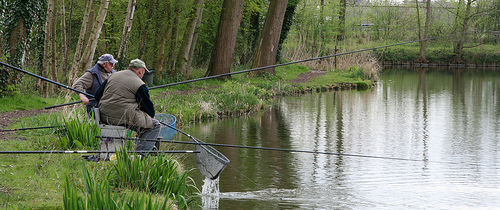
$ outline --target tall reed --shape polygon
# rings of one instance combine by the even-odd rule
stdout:
[[[112,183],[118,187],[134,189],[147,191],[155,193],[161,193],[170,199],[177,200],[177,205],[181,208],[185,208],[191,206],[197,206],[197,198],[199,191],[196,187],[193,179],[188,176],[188,171],[178,173],[177,170],[179,164],[164,154],[158,154],[158,156],[150,156],[143,158],[136,154],[130,156],[126,149],[124,149],[117,152],[117,160],[114,167]]]
[[[91,209],[122,210],[122,209],[129,210],[141,210],[145,209],[149,210],[158,209],[171,209],[174,205],[167,199],[154,199],[149,195],[143,192],[139,192],[135,191],[129,195],[120,196],[111,189],[109,182],[109,176],[103,177],[103,179],[99,182],[97,178],[83,164],[82,169],[83,183],[85,187],[82,192],[83,196],[80,194],[78,189],[75,184],[70,182],[69,178],[67,175],[63,198],[64,208],[73,210],[86,209]]]
[[[350,71],[354,65],[356,69],[361,70],[362,79],[373,80],[378,80],[379,72],[381,68],[373,52],[367,51],[350,54],[334,57],[304,62],[303,65],[307,66],[311,69],[315,70],[332,71],[336,70],[345,71]],[[285,46],[283,57],[293,61],[302,60],[336,54],[346,52],[357,49],[355,45],[346,43],[340,50],[336,51],[335,50],[325,46],[319,47],[313,47],[308,45],[305,43],[299,43],[292,45]]]
[[[80,113],[71,112],[66,113],[67,117],[62,119],[67,131],[62,135],[59,136],[58,146],[62,149],[88,148],[93,149],[99,149],[99,139],[94,136],[100,135],[100,129],[96,125],[93,118],[87,118],[86,113],[83,115]]]

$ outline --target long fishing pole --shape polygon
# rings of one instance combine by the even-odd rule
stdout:
[[[412,43],[424,41],[432,40],[445,37],[454,36],[470,32],[461,33],[441,36],[411,41],[400,43],[382,46],[365,49],[347,52],[341,53],[325,56],[307,59],[301,60],[285,63],[272,65],[261,67],[245,70],[217,75],[200,78],[173,83],[162,85],[151,87],[148,89],[154,89],[166,87],[176,85],[188,83],[198,81],[210,79],[238,74],[254,71],[283,66],[310,61],[328,58],[338,56],[356,53],[366,51],[373,50],[395,46]]]
[[[157,139],[143,139],[135,138],[117,137],[95,136],[101,138],[107,138],[127,140],[153,141],[160,142],[168,143],[191,144],[200,145],[215,146],[224,147],[241,148],[248,149],[269,150],[273,151],[292,152],[304,153],[321,154],[329,155],[346,156],[356,157],[371,158],[379,159],[400,160],[405,161],[422,162],[426,162],[426,160],[389,157],[377,156],[357,154],[348,154],[344,153],[326,152],[313,151],[303,150],[286,149],[278,148],[259,147],[249,146],[238,145],[224,144],[210,143],[200,142],[187,142],[183,141],[163,140],[161,138]],[[444,162],[447,163],[452,163],[450,162]]]
[[[67,103],[56,105],[45,107],[45,109],[50,109],[59,107],[69,105],[77,104],[83,102],[81,101],[82,100],[78,101]],[[88,99],[91,100],[93,100],[93,98]]]
[[[0,154],[72,154],[79,153],[77,154],[96,153],[115,153],[118,151],[95,151],[75,150],[71,150],[69,151],[0,151]],[[196,150],[174,151],[152,151],[148,150],[150,151],[126,151],[129,153],[199,153],[201,152]]]
[[[43,77],[32,73],[11,65],[1,62],[0,63],[0,64],[8,67],[13,69],[24,73],[38,78],[49,82],[60,86],[68,89],[85,95],[89,97],[94,98],[94,96],[90,94],[86,93],[82,91],[77,90],[68,86]]]
[[[213,146],[228,147],[240,148],[251,149],[268,150],[288,152],[296,152],[305,153],[322,154],[330,155],[345,156],[358,157],[371,158],[382,159],[399,160],[408,161],[421,162],[426,160],[410,159],[403,158],[387,157],[356,154],[337,153],[331,152],[321,152],[315,151],[299,150],[287,149],[277,148],[257,147],[237,145],[221,144],[207,143],[203,142],[188,134],[174,127],[160,121],[158,121],[162,124],[183,134],[196,141],[194,142],[175,141],[169,140],[162,140],[161,138],[157,139],[145,139],[133,138],[117,137],[95,136],[98,138],[103,138],[120,139],[129,140],[152,141],[170,143],[192,144]]]
[[[54,128],[59,127],[66,127],[62,125],[60,126],[50,126],[34,127],[24,128],[8,129],[4,129],[0,130],[0,132],[17,131],[27,130],[40,129]]]
[[[342,53],[319,57],[302,60],[295,61],[286,63],[272,65],[261,67],[251,69],[228,73],[211,76],[200,78],[178,82],[162,85],[152,87],[148,88],[149,90],[166,87],[194,82],[221,77],[244,73],[271,68],[288,65],[299,63],[327,58],[355,53],[383,48],[412,43],[424,41],[432,40],[445,37],[454,36],[470,32],[465,32],[463,33],[453,34],[417,40],[406,42],[388,45],[359,50]],[[44,107],[48,109],[68,105],[76,104],[82,102],[80,101],[76,102],[72,102],[70,103],[57,105],[49,107]]]

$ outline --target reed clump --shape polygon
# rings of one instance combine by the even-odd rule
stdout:
[[[110,180],[113,186],[117,187],[144,191],[154,193],[160,193],[173,200],[177,200],[178,205],[183,208],[197,205],[197,195],[200,191],[196,188],[194,180],[189,175],[189,171],[185,171],[179,172],[179,163],[166,155],[161,153],[156,156],[144,156],[137,154],[130,156],[126,149],[116,152],[116,162],[110,174]]]
[[[57,144],[60,149],[80,149],[84,148],[97,149],[99,148],[99,139],[94,137],[100,135],[100,130],[95,123],[92,117],[89,118],[86,113],[76,112],[78,111],[67,111],[63,114],[64,118],[62,118],[62,123],[65,127],[64,132],[58,132],[58,137]]]
[[[130,194],[120,195],[118,193],[114,192],[110,185],[108,175],[101,180],[100,180],[83,165],[82,166],[82,170],[83,184],[84,188],[80,191],[78,188],[78,183],[73,183],[67,175],[63,197],[63,203],[64,209],[73,209],[78,210],[88,209],[127,210],[146,209],[144,210],[165,209],[176,209],[176,207],[169,199],[161,198],[153,198],[153,196],[144,192],[134,191]]]
[[[381,67],[376,58],[374,53],[369,51],[362,52],[354,53],[334,57],[315,60],[301,63],[313,70],[334,71],[351,71],[354,69],[361,71],[362,79],[376,81],[380,73]],[[348,52],[348,49],[353,49],[353,47],[346,47],[336,50],[325,46],[321,47],[316,47],[302,43],[298,43],[288,47],[283,56],[285,58],[294,61],[303,60],[337,54]]]
[[[196,187],[193,179],[188,175],[188,171],[178,172],[179,163],[164,154],[159,154],[155,156],[143,157],[139,154],[134,153],[130,155],[125,148],[116,152],[116,162],[112,163],[112,167],[107,173],[101,171],[99,176],[90,172],[88,168],[83,163],[82,168],[82,184],[77,181],[72,182],[67,175],[63,198],[65,209],[178,209],[198,208],[198,204],[196,199],[199,195],[199,191]],[[80,190],[78,186],[84,186]]]

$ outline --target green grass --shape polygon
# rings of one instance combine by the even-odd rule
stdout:
[[[0,155],[0,178],[0,187],[2,190],[0,193],[0,206],[5,207],[9,209],[17,207],[22,207],[22,209],[40,208],[44,207],[51,208],[60,207],[64,188],[63,183],[65,175],[77,172],[77,168],[79,161],[74,161],[80,157],[76,155],[51,155],[47,154],[43,155],[34,154],[30,155]],[[2,150],[9,148],[12,150],[27,150],[32,144],[28,142],[25,142],[14,145],[8,142],[8,145],[2,145]]]
[[[14,110],[24,110],[41,109],[41,108],[55,104],[58,100],[55,98],[44,98],[32,95],[21,94],[19,93],[15,93],[14,95],[10,96],[0,97],[0,113],[5,112],[10,112]]]

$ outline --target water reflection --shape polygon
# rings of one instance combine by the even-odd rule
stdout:
[[[301,97],[288,97],[278,98],[274,107],[259,116],[231,119],[200,124],[186,130],[192,135],[207,142],[252,146],[379,156],[413,159],[421,161],[404,161],[303,153],[294,153],[248,149],[217,148],[232,161],[220,177],[220,197],[219,205],[220,209],[239,208],[257,209],[282,208],[328,209],[335,208],[439,208],[449,209],[475,207],[500,208],[500,167],[499,163],[500,119],[499,89],[500,73],[492,70],[476,70],[396,69],[386,70],[376,88],[368,91],[346,91],[308,94]]]

